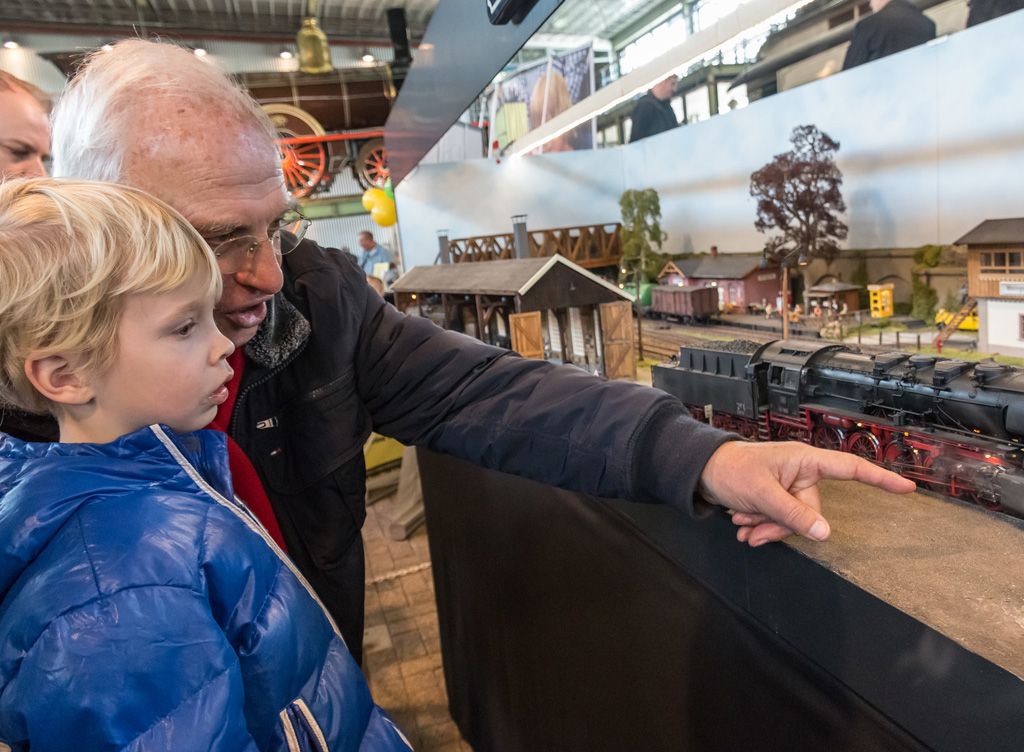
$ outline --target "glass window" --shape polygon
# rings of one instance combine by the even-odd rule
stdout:
[[[979,253],[980,263],[980,272],[988,274],[1005,274],[1024,275],[1024,251],[987,251]]]

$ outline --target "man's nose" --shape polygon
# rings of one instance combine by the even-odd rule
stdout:
[[[25,177],[46,177],[46,169],[41,157],[35,157],[24,162],[24,167],[20,173]]]
[[[283,285],[283,275],[280,258],[270,248],[266,242],[249,260],[245,267],[233,275],[237,283],[256,290],[262,293],[272,295],[280,291]]]

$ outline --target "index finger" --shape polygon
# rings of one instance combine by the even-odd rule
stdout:
[[[901,494],[913,492],[916,488],[916,483],[893,472],[878,466],[863,458],[840,452],[826,450],[821,452],[817,458],[818,471],[822,478],[841,480],[856,480],[882,489],[889,492]]]

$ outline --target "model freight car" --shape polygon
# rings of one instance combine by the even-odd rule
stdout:
[[[653,384],[680,399],[696,418],[756,440],[798,440],[825,448],[850,452],[889,468],[933,490],[1024,517],[1024,370],[990,362],[973,363],[957,359],[900,353],[866,354],[846,346],[791,340],[766,343],[710,343],[704,347],[681,347],[678,364],[653,367]]]
[[[698,322],[703,323],[719,312],[719,300],[717,288],[712,287],[660,285],[651,289],[651,300],[650,311],[651,315],[663,318],[676,320],[686,323]]]

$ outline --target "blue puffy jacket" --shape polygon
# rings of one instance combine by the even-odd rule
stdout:
[[[178,437],[155,425],[105,445],[25,443],[0,435],[0,741],[16,750],[116,750],[352,750],[408,750],[408,744],[385,713],[374,705],[365,681],[334,626],[310,588],[247,510],[232,495],[223,435],[209,430]]]

